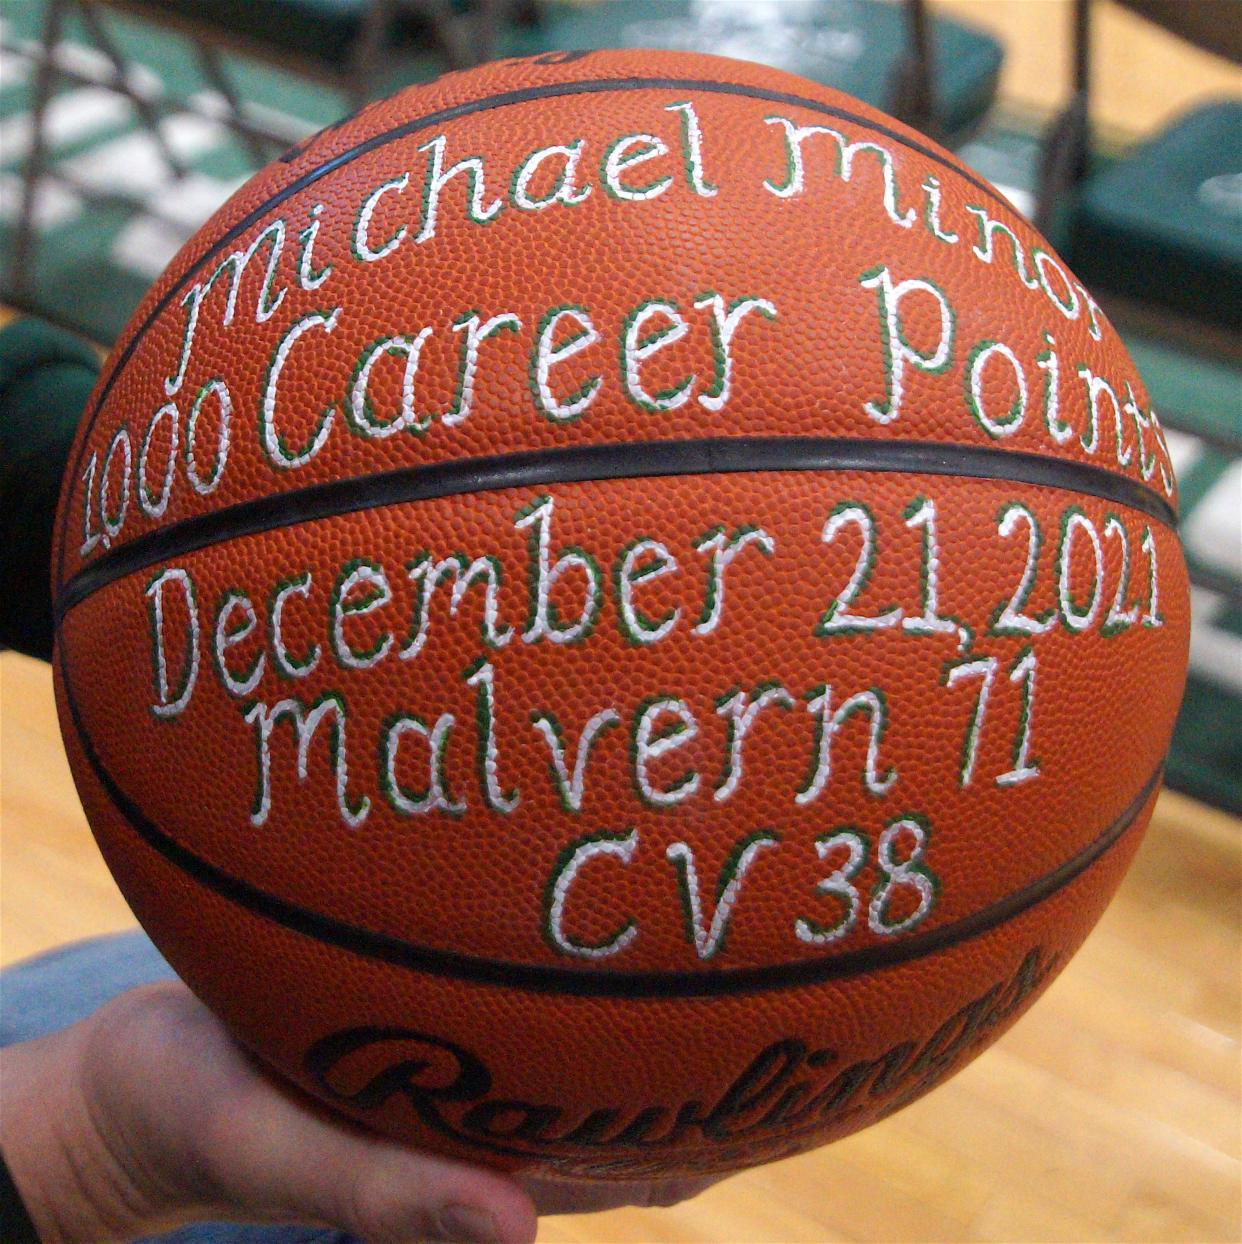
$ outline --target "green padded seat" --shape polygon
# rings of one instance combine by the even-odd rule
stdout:
[[[1201,106],[1115,164],[1090,177],[1067,208],[1068,259],[1075,272],[1091,286],[1235,330],[1242,329],[1242,102],[1227,101]]]
[[[358,37],[368,0],[142,0],[143,6],[264,45],[284,55],[315,59],[330,69],[343,71]],[[396,18],[387,33],[387,46],[390,50],[426,48],[428,23],[407,10]]]
[[[52,645],[50,562],[54,514],[62,476],[75,432],[101,366],[100,354],[82,339],[37,319],[21,319],[0,330],[0,644],[49,659]]]
[[[1166,770],[1168,786],[1242,817],[1242,743],[1242,697],[1224,690],[1215,682],[1192,670],[1188,678],[1185,694],[1172,741]]]
[[[707,52],[760,62],[838,89],[880,108],[892,110],[898,65],[910,48],[906,13],[901,5],[872,0],[687,0],[605,0],[591,5],[548,3],[539,5],[540,21],[502,36],[505,52],[517,55],[559,50],[636,47]],[[954,21],[934,17],[931,21],[936,122],[949,142],[963,141],[986,113],[994,98],[1003,57],[1003,47],[989,35]]]

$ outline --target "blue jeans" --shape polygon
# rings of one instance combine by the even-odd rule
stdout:
[[[0,972],[0,1047],[41,1037],[85,1018],[110,998],[140,984],[173,977],[174,973],[144,933],[135,931],[97,938],[59,948]],[[351,1236],[323,1227],[267,1226],[227,1223],[198,1223],[150,1239],[147,1244],[357,1244]]]

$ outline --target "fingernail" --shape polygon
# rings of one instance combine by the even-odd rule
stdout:
[[[453,1203],[441,1207],[433,1216],[432,1225],[435,1231],[434,1239],[455,1244],[501,1244],[501,1236],[494,1217],[484,1209],[457,1203]]]

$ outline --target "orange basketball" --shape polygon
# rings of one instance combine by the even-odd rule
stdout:
[[[595,51],[501,63],[402,92],[315,138],[253,178],[185,247],[124,332],[90,404],[63,492],[56,559],[58,703],[74,776],[103,853],[142,923],[183,978],[258,1056],[320,1099],[381,1132],[476,1162],[576,1176],[657,1178],[736,1169],[823,1144],[896,1110],[956,1071],[1020,1016],[1085,939],[1133,857],[1154,802],[1186,668],[1188,597],[1168,447],[1135,368],[1093,297],[997,190],[925,138],[854,100],[786,74],[713,56]]]

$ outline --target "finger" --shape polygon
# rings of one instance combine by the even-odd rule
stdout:
[[[533,1204],[515,1182],[499,1174],[407,1148],[366,1133],[309,1106],[299,1093],[259,1077],[243,1101],[233,1101],[214,1123],[208,1148],[214,1155],[215,1178],[223,1199],[232,1205],[231,1216],[240,1217],[247,1209],[277,1220],[324,1223],[376,1244],[407,1244],[414,1241],[467,1241],[480,1244],[532,1244],[537,1226]]]

